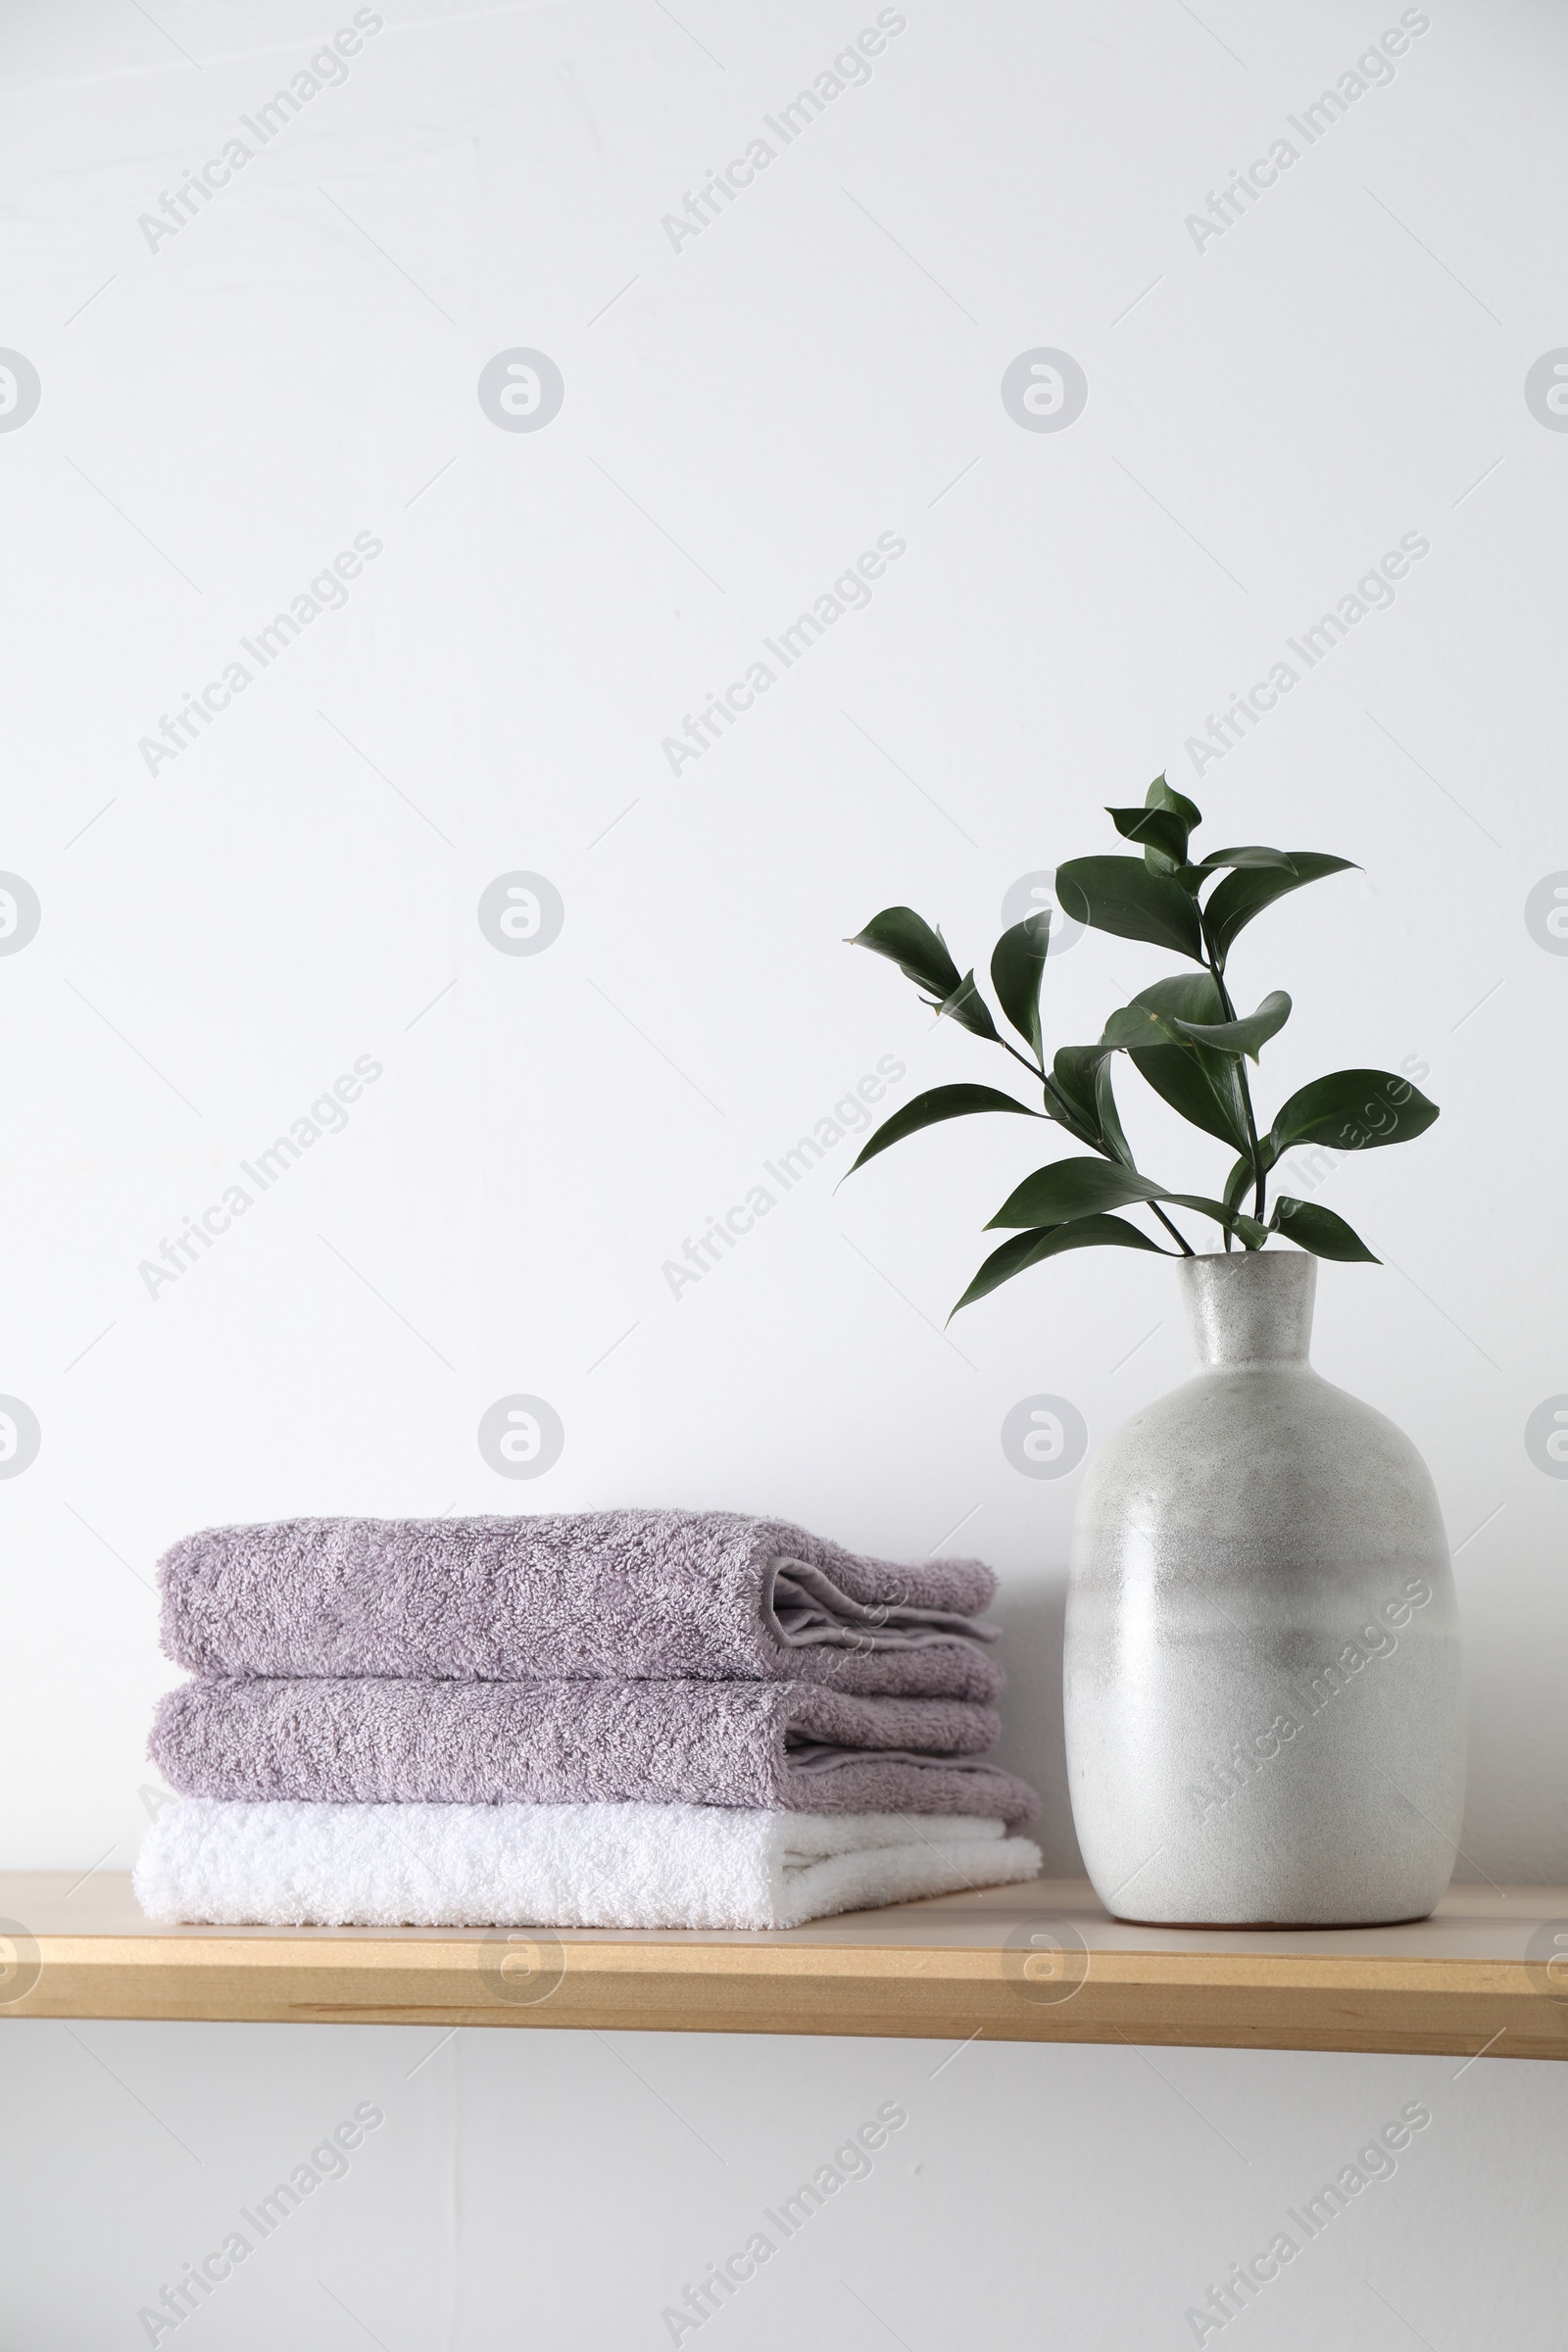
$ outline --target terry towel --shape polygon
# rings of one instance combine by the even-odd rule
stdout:
[[[163,1646],[172,1660],[204,1674],[419,1676],[494,1680],[602,1679],[817,1680],[847,1690],[994,1699],[1004,1679],[981,1645],[996,1630],[979,1622],[997,1585],[980,1561],[943,1561],[904,1567],[855,1554],[790,1524],[722,1512],[629,1509],[587,1514],[429,1520],[308,1519],[208,1530],[177,1542],[161,1562]]]
[[[997,1740],[999,1721],[990,1708],[954,1699],[852,1696],[811,1683],[514,1683],[317,1677],[286,1680],[197,1678],[163,1695],[156,1712],[148,1753],[181,1794],[224,1800],[292,1800],[352,1804],[522,1804],[576,1807],[592,1802],[704,1805],[839,1814],[906,1811],[1020,1821],[1037,1809],[1033,1792],[1013,1777],[976,1760]]]
[[[154,1920],[222,1924],[781,1930],[824,1915],[1034,1878],[1043,1866],[1037,1846],[1005,1836],[997,1820],[854,1814],[833,1816],[653,1804],[525,1805],[220,1803],[188,1798],[162,1810],[143,1841],[133,1877],[142,1909]],[[500,1999],[515,1997],[480,1943],[475,1949],[477,2006],[488,1984]]]

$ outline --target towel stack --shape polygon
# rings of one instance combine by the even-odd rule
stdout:
[[[1036,1876],[1039,1849],[1004,1833],[1036,1809],[1031,1790],[982,1760],[997,1739],[1001,1671],[987,1654],[993,1575],[977,1561],[901,1568],[847,1552],[793,1526],[730,1514],[629,1510],[569,1516],[424,1521],[311,1520],[213,1530],[179,1542],[161,1563],[164,1648],[194,1676],[160,1701],[149,1753],[184,1800],[160,1814],[137,1861],[137,1895],[155,1918],[307,1924],[781,1927],[837,1910]]]

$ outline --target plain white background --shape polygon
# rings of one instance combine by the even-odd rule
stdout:
[[[909,5],[875,64],[788,145],[763,127],[877,17],[875,8],[395,6],[349,66],[174,234],[140,226],[354,16],[347,7],[9,0],[4,25],[5,344],[38,370],[38,411],[1,440],[9,742],[0,865],[38,896],[37,935],[0,960],[9,1118],[0,1389],[37,1416],[37,1459],[4,1480],[4,1864],[125,1869],[159,1790],[142,1744],[160,1688],[152,1565],[176,1534],[216,1519],[679,1502],[771,1511],[894,1556],[978,1550],[1005,1579],[1007,1760],[1040,1786],[1049,1866],[1077,1868],[1059,1752],[1059,1606],[1076,1480],[1020,1477],[999,1436],[1020,1398],[1067,1396],[1096,1440],[1188,1366],[1168,1269],[1107,1251],[1037,1271],[942,1330],[997,1203],[1038,1154],[1005,1121],[961,1124],[911,1143],[841,1191],[848,1137],[787,1196],[762,1172],[887,1056],[901,1097],[1000,1060],[930,1021],[896,971],[841,944],[884,904],[912,903],[982,967],[1017,880],[1111,843],[1102,814],[1163,768],[1209,812],[1208,837],[1337,851],[1364,869],[1287,901],[1237,951],[1237,994],[1290,989],[1298,1009],[1262,1065],[1266,1107],[1327,1067],[1422,1065],[1443,1118],[1419,1145],[1309,1175],[1386,1263],[1322,1271],[1315,1361],[1407,1429],[1434,1468],[1456,1553],[1473,1715],[1461,1878],[1567,1879],[1562,1484],[1526,1453],[1526,1419],[1568,1387],[1555,1199],[1564,960],[1525,903],[1567,864],[1558,709],[1567,440],[1526,405],[1526,371],[1566,341],[1559,190],[1568,32],[1550,5],[1447,6],[1311,146],[1290,123],[1400,19],[1396,7]],[[1183,2308],[1406,2098],[1428,2099],[1437,2128],[1245,2327],[1259,2343],[1365,2343],[1562,2340],[1538,2215],[1558,2079],[1531,2066],[974,2047],[936,2078],[927,2046],[461,2036],[406,2082],[425,2045],[391,2033],[10,2026],[12,2326],[30,2346],[140,2341],[135,2306],[362,2096],[383,2101],[388,2127],[285,2242],[189,2325],[215,2344],[659,2343],[662,2303],[886,2096],[911,2111],[897,2152],[714,2327],[736,2343],[1001,2340],[1190,2341]],[[662,745],[885,532],[906,552],[718,742],[675,772]],[[138,749],[363,532],[382,553],[175,759]],[[177,1280],[140,1272],[363,1055],[383,1073]],[[1051,961],[1047,1037],[1079,1043],[1169,958],[1091,935]],[[500,1479],[478,1451],[479,1415],[519,1392],[560,1413],[562,1458],[531,1485]],[[1063,432],[1023,431],[1000,396],[1008,363],[1043,346],[1078,360],[1089,404]],[[555,360],[565,402],[542,431],[501,431],[476,397],[485,363],[519,347]],[[565,920],[542,954],[498,954],[476,919],[484,888],[514,870],[548,876]],[[1430,550],[1311,671],[1287,649],[1408,533]],[[1184,1190],[1217,1190],[1225,1154],[1122,1086],[1140,1156]],[[760,134],[776,158],[703,232],[673,241],[663,218]],[[1223,234],[1197,239],[1187,220],[1282,136],[1299,157]],[[696,1284],[663,1270],[759,1182],[776,1205]],[[1300,682],[1221,760],[1190,746],[1281,659]]]

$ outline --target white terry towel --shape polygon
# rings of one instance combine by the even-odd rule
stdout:
[[[1040,1849],[992,1819],[959,1816],[838,1815],[645,1803],[533,1804],[346,1803],[184,1799],[161,1811],[140,1848],[132,1883],[144,1912],[158,1921],[288,1926],[462,1926],[754,1930],[787,1929],[829,1914],[1034,1878],[1043,1869]]]

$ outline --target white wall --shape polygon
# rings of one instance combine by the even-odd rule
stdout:
[[[1007,1409],[1041,1391],[1070,1397],[1094,1439],[1186,1369],[1168,1270],[1108,1252],[1043,1269],[941,1331],[1030,1146],[981,1121],[919,1140],[836,1194],[848,1142],[678,1298],[661,1268],[886,1055],[917,1086],[990,1071],[984,1048],[931,1027],[898,975],[840,944],[881,905],[908,900],[983,965],[1015,879],[1110,842],[1100,809],[1164,768],[1209,811],[1210,837],[1334,849],[1364,868],[1277,909],[1235,958],[1239,990],[1291,989],[1298,1011],[1265,1059],[1266,1103],[1326,1067],[1424,1062],[1444,1118],[1418,1147],[1337,1169],[1318,1185],[1387,1262],[1323,1273],[1317,1363],[1399,1420],[1433,1463],[1455,1546],[1472,1674],[1472,1789],[1460,1875],[1568,1879],[1560,1550],[1568,1490],[1526,1453],[1528,1416],[1568,1388],[1555,1218],[1563,960],[1526,927],[1529,894],[1568,866],[1557,717],[1566,439],[1526,405],[1526,371],[1566,339],[1558,187],[1568,32],[1549,5],[1435,3],[1396,67],[1310,146],[1288,124],[1400,18],[1397,8],[908,6],[871,72],[788,146],[762,128],[878,12],[721,5],[459,9],[381,2],[382,29],[192,220],[151,245],[139,223],[354,15],[344,7],[11,3],[4,14],[5,343],[38,370],[37,414],[1,438],[11,735],[0,863],[37,893],[37,936],[0,961],[10,1136],[0,1389],[37,1416],[37,1459],[1,1483],[5,1864],[125,1867],[147,1816],[146,1718],[163,1685],[149,1575],[173,1536],[215,1518],[685,1501],[774,1511],[891,1554],[977,1548],[1007,1580],[1010,1760],[1039,1782],[1051,1864],[1076,1867],[1058,1748],[1059,1595],[1076,1483],[1019,1477],[999,1442]],[[966,2057],[974,2108],[921,2110],[934,2176],[967,2182],[970,2139],[1029,2128],[1040,2185],[992,2247],[1043,2311],[1061,2280],[1033,2232],[1088,2146],[1103,2190],[1058,2246],[1099,2283],[1062,2315],[1099,2342],[1147,2270],[1149,2328],[1251,2228],[1251,2186],[1186,2173],[1183,2114],[1128,2052]],[[756,2153],[758,2191],[920,2053],[670,2044],[656,2059]],[[1410,2071],[1355,2061],[1160,2059],[1199,2103],[1239,2099],[1281,2193],[1380,2116]],[[472,2060],[466,2130],[576,2133],[589,2097],[633,2174],[662,2175],[663,2142],[597,2043],[531,2038]],[[906,552],[720,743],[673,774],[661,743],[885,532]],[[1197,774],[1189,741],[1408,532],[1430,552],[1240,746]],[[382,1067],[348,1118],[156,1296],[137,1269],[363,1055]],[[362,532],[382,543],[350,590],[173,760],[137,747]],[[370,2037],[98,2030],[162,2083],[195,2064],[247,2099],[254,2051],[306,2047],[361,2082]],[[1168,958],[1091,937],[1053,963],[1050,1038],[1075,1043]],[[1466,2245],[1442,2200],[1396,2182],[1379,2231],[1443,2296],[1425,2332],[1454,2341]],[[935,2344],[953,2279],[912,2203],[879,2190],[900,2333]],[[55,2157],[115,2126],[83,2060],[76,2110],[51,2104],[63,2036],[37,2028],[3,2044]],[[423,2232],[489,2226],[409,2135],[368,2244],[396,2278],[402,2197]],[[546,1397],[564,1425],[560,1462],[531,1485],[500,1479],[477,1449],[479,1415],[513,1393]],[[1074,355],[1090,396],[1065,432],[1022,431],[999,396],[1004,368],[1039,346]],[[565,403],[541,432],[500,431],[475,397],[484,365],[520,346],[556,361]],[[498,954],[475,918],[486,886],[519,868],[550,878],[565,922],[539,956]],[[731,209],[674,249],[661,219],[761,131],[780,152]],[[1303,152],[1250,213],[1199,247],[1186,217],[1282,135]],[[1488,2061],[1459,2085],[1522,2164],[1547,2093]],[[1145,1162],[1213,1190],[1223,1154],[1138,1105]],[[71,2263],[28,2285],[29,2342],[80,2342]],[[280,2055],[278,2143],[316,2130],[316,2063]],[[1133,2255],[1119,2164],[1147,2142],[1158,2206]],[[591,2295],[600,2229],[564,2209],[547,2240]],[[1472,2200],[1463,2227],[1517,2280],[1531,2261]],[[691,2178],[692,2257],[721,2239],[731,2209]],[[627,2341],[663,2278],[635,2257],[637,2292],[592,2341]],[[735,2340],[789,2341],[787,2302],[760,2303]],[[1396,2341],[1396,2323],[1336,2302],[1346,2340]],[[1253,2330],[1320,2340],[1307,2293]],[[453,2341],[483,2341],[491,2286],[473,2284]],[[252,2316],[201,2320],[214,2342],[262,2340]],[[128,2258],[104,2256],[117,2311],[134,2301]],[[431,2341],[400,2296],[379,2334]]]
[[[182,2352],[365,2352],[544,2344],[585,2352],[690,2351],[941,2351],[961,2344],[1176,2348],[1196,2341],[1186,2314],[1284,2230],[1300,2250],[1239,2318],[1203,2336],[1208,2347],[1397,2352],[1402,2345],[1561,2344],[1561,2070],[1548,2063],[985,2044],[480,2031],[451,2038],[417,2029],[38,2024],[6,2029],[7,2106],[33,2130],[0,2136],[7,2232],[6,2340],[41,2352],[147,2343],[136,2315],[237,2228],[251,2249],[183,2326],[157,2338]],[[884,2107],[906,2114],[865,2176],[849,2180],[787,2239],[766,2219]],[[243,2219],[364,2104],[385,2121],[264,2240]],[[1427,2115],[1389,2172],[1372,2156],[1356,2189],[1311,2240],[1289,2220],[1410,2108]],[[671,2328],[662,2314],[760,2230],[774,2251],[701,2329]]]

